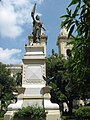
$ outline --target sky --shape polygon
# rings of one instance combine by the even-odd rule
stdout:
[[[24,47],[28,42],[28,36],[32,31],[32,19],[30,14],[35,3],[37,4],[36,9],[36,14],[40,15],[40,18],[43,23],[44,27],[46,30],[45,34],[48,36],[47,45],[47,56],[51,54],[52,49],[54,49],[56,53],[58,53],[58,49],[56,44],[58,36],[60,32],[61,27],[61,23],[62,19],[59,17],[61,16],[65,14],[66,14],[66,7],[69,5],[70,1],[71,0],[0,0],[0,62],[7,64],[20,64],[22,63],[22,59],[25,53],[25,47]]]

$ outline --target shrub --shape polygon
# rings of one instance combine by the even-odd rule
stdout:
[[[46,113],[45,110],[45,109],[38,106],[31,106],[29,107],[29,106],[25,108],[24,106],[21,110],[18,110],[15,114],[14,118],[17,119],[19,118],[19,120],[21,119],[25,119],[28,118],[29,120],[29,118],[33,120],[33,119],[36,120],[45,120],[46,118],[47,111]]]
[[[81,106],[83,107],[79,107],[75,112],[75,114],[76,118],[80,120],[81,119],[82,120],[87,119],[85,120],[90,120],[90,106]]]

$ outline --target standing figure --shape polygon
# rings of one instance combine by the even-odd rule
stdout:
[[[32,31],[33,37],[33,42],[36,43],[40,43],[41,41],[41,32],[42,28],[45,30],[42,25],[42,21],[41,23],[39,15],[36,15],[35,19],[34,17],[36,6],[36,4],[35,4],[33,9],[31,13],[31,16],[33,20],[33,33]]]

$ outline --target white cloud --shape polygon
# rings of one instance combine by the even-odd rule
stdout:
[[[31,3],[35,3],[40,4],[45,0],[30,0]]]
[[[4,49],[0,47],[0,62],[7,64],[20,64],[21,62],[21,58],[20,60],[18,56],[20,55],[21,51],[20,49],[7,49],[9,48],[5,49]]]
[[[32,19],[30,15],[32,9],[35,2],[40,3],[40,4],[44,1],[42,0],[9,0],[5,1],[7,0],[2,0],[2,2],[0,2],[0,32],[1,36],[6,37],[15,38],[19,36],[20,36],[23,31],[23,30],[22,26],[27,23],[30,23],[28,24],[32,23]]]

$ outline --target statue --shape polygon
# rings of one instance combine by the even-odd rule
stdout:
[[[55,78],[54,76],[50,78],[43,76],[42,75],[43,78],[46,82],[46,86],[49,86],[50,82]]]
[[[33,43],[40,43],[41,41],[41,30],[43,29],[45,32],[45,29],[42,25],[42,21],[41,23],[39,15],[36,15],[36,17],[34,17],[36,6],[36,4],[35,4],[31,13],[31,16],[33,20],[33,32],[32,30],[33,38]]]

